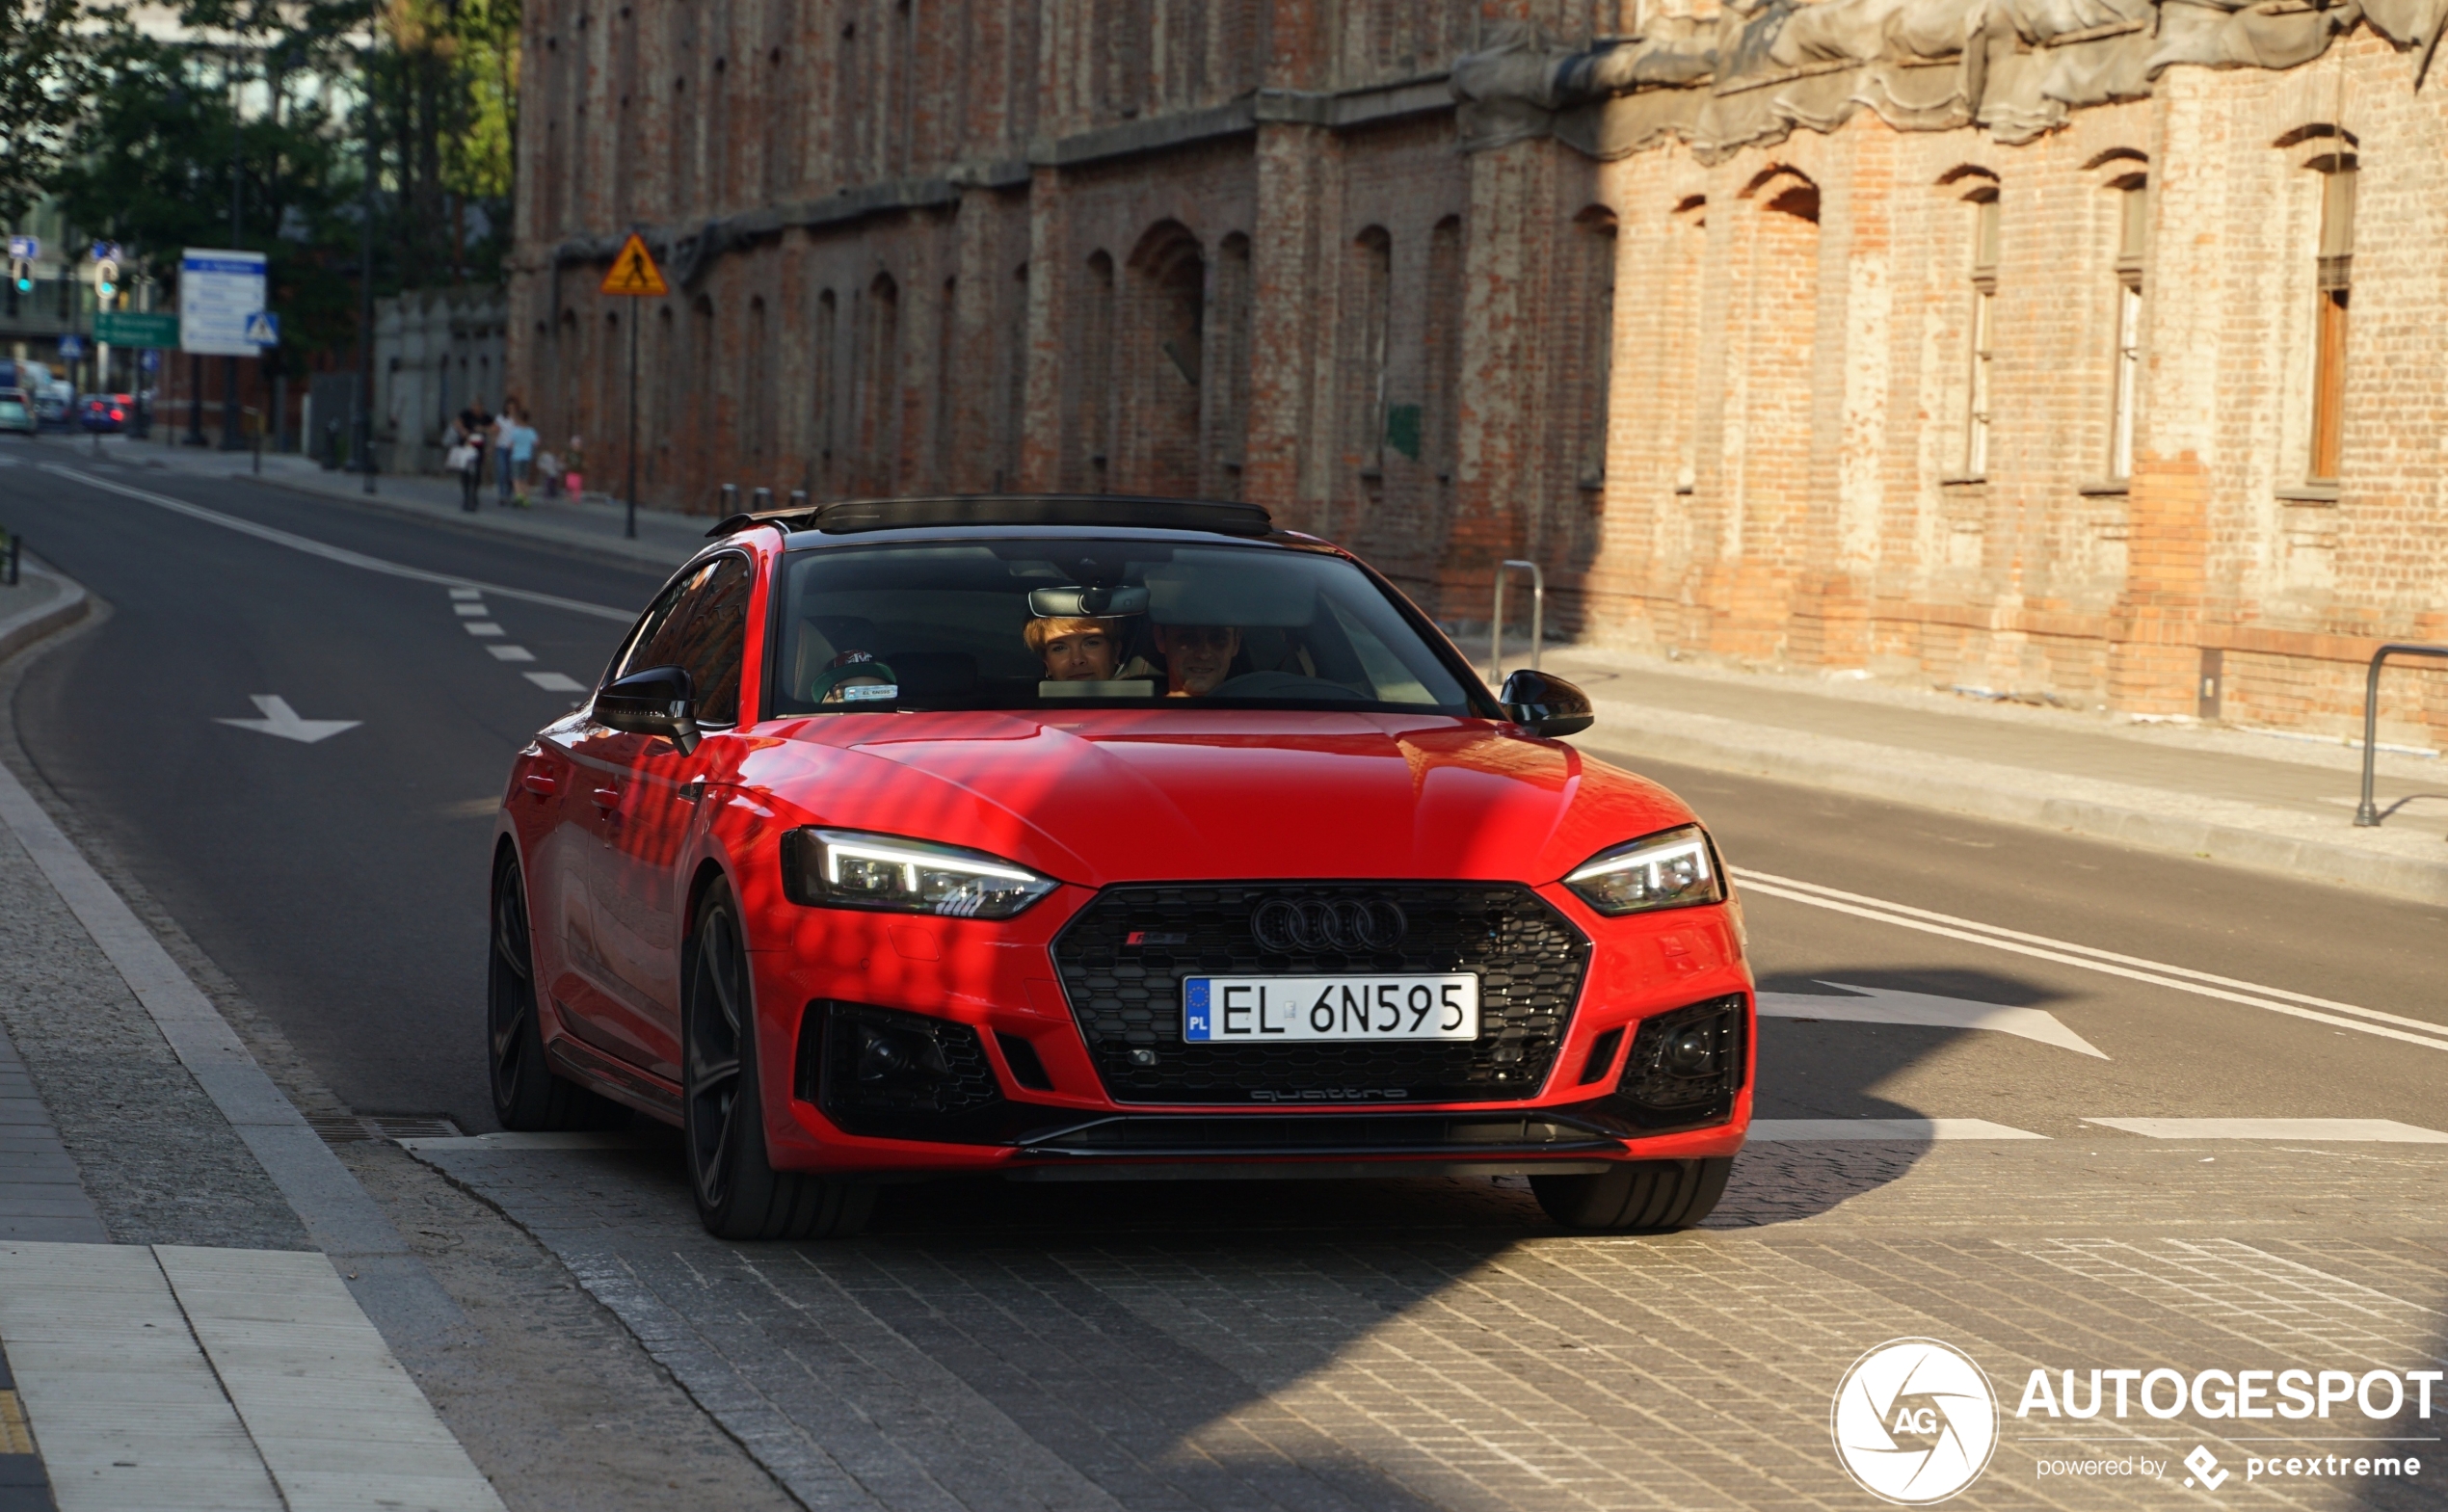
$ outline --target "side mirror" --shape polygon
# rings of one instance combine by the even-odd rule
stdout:
[[[644,670],[615,680],[597,692],[591,716],[601,726],[626,732],[668,737],[684,756],[694,750],[701,737],[694,714],[691,676],[683,667],[668,666]]]
[[[1561,678],[1525,668],[1510,674],[1498,697],[1509,720],[1543,736],[1553,737],[1579,733],[1590,728],[1595,718],[1589,698],[1577,687]]]

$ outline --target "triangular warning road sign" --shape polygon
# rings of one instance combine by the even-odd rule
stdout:
[[[627,237],[600,287],[601,294],[616,296],[657,297],[668,294],[667,285],[641,237],[632,231]]]

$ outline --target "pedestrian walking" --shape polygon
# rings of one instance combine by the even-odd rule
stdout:
[[[485,446],[492,431],[495,417],[484,407],[482,399],[472,396],[454,421],[456,443],[446,458],[446,465],[459,472],[462,484],[463,511],[472,513],[478,510]]]
[[[492,446],[498,504],[506,508],[512,503],[514,492],[514,468],[513,446],[519,428],[518,400],[505,397],[502,412],[495,423]]]
[[[529,503],[528,488],[532,482],[534,459],[539,436],[522,408],[519,412],[510,442],[510,454],[514,501],[522,508]]]

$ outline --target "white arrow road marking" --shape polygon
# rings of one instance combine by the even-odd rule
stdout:
[[[2017,1036],[2102,1059],[2109,1058],[2047,1011],[1834,982],[1820,983],[1857,995],[1849,997],[1789,994],[1761,993],[1756,999],[1761,1018],[1805,1019],[1988,1030]]]
[[[1743,868],[1728,868],[1745,890],[2034,958],[2042,959],[2440,1050],[2448,1050],[2448,1024],[2414,1019],[1996,926]]]
[[[636,611],[426,570],[360,553],[209,509],[172,496],[104,479],[73,468],[45,464],[42,470],[326,560],[390,576],[446,586],[472,589],[521,601],[626,623],[636,621]]]
[[[264,717],[256,719],[217,718],[215,722],[309,744],[321,741],[360,724],[355,720],[306,720],[302,718],[284,699],[277,695],[255,695],[251,698]]]

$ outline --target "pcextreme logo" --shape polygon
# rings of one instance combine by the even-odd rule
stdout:
[[[1905,1338],[1879,1344],[1855,1361],[1837,1387],[1830,1425],[1838,1459],[1855,1482],[1876,1497],[1896,1504],[1918,1506],[1945,1501],[1974,1483],[1986,1469],[1998,1444],[2000,1416],[1995,1393],[1978,1364],[1951,1346],[1930,1339]]]

